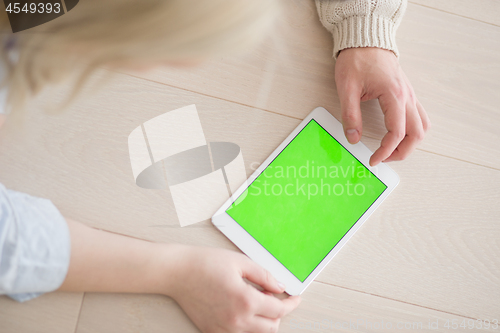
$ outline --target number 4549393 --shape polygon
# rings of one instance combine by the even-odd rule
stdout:
[[[460,328],[465,329],[499,329],[499,323],[497,319],[491,320],[483,320],[465,319],[459,323],[459,320],[454,319],[452,320],[446,320],[444,327],[448,329],[456,329]]]
[[[61,4],[56,2],[55,4],[49,3],[26,3],[21,7],[21,3],[9,3],[6,9],[7,12],[16,14],[21,12],[28,13],[33,13],[31,14],[38,13],[42,14],[45,13],[61,13]]]

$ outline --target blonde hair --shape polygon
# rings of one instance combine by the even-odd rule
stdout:
[[[141,65],[180,60],[199,60],[246,48],[255,43],[261,38],[272,22],[278,9],[278,3],[274,0],[81,0],[75,8],[59,18],[34,28],[14,34],[16,41],[17,60],[13,61],[7,51],[0,52],[1,57],[7,68],[7,75],[4,83],[9,87],[7,106],[12,112],[23,108],[24,103],[48,85],[58,83],[70,77],[76,78],[69,100],[74,97],[95,70],[107,65],[119,64],[137,64]],[[10,31],[6,15],[0,18],[0,28],[4,31]]]

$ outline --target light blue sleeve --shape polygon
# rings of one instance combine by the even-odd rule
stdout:
[[[20,302],[28,300],[44,293],[56,290],[64,280],[69,266],[70,254],[70,234],[65,220],[50,200],[35,197],[7,189],[0,183],[0,294],[5,294]]]

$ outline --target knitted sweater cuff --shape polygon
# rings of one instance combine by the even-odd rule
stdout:
[[[369,15],[371,16],[351,16],[337,23],[333,24],[333,28],[331,32],[333,36],[333,41],[334,45],[333,56],[336,59],[340,51],[347,48],[362,47],[376,47],[386,49],[391,51],[399,58],[399,53],[397,48],[395,36],[397,27],[391,20],[381,16]]]

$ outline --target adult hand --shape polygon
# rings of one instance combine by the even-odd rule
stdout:
[[[176,281],[168,294],[174,298],[200,330],[205,333],[242,332],[277,332],[281,318],[289,313],[299,305],[301,297],[295,296],[280,300],[271,293],[284,293],[284,288],[268,272],[244,255],[231,251],[211,248],[191,247],[186,247],[181,251],[182,255],[174,281]],[[248,283],[244,279],[262,287],[264,291],[260,291]]]
[[[360,140],[362,133],[362,119],[360,107],[360,102],[378,98],[385,120],[385,125],[388,131],[381,141],[381,145],[370,158],[370,165],[374,166],[381,162],[386,162],[405,159],[423,139],[430,125],[429,119],[424,109],[415,96],[414,90],[400,66],[397,58],[392,51],[370,47],[344,49],[340,53],[335,64],[335,79],[340,100],[343,126],[348,141],[353,144]]]

